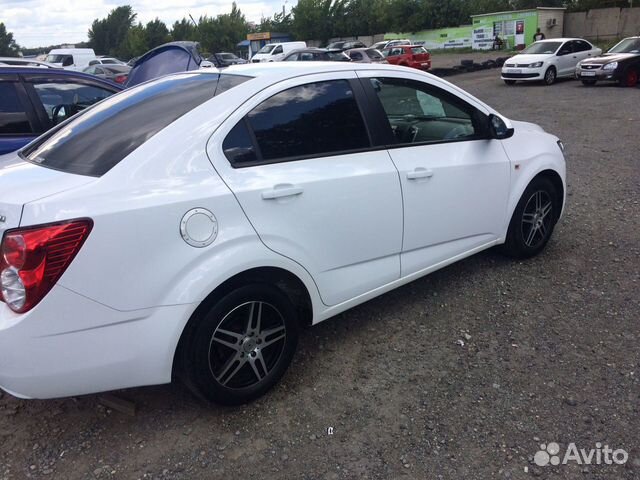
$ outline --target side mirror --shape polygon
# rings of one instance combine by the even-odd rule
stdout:
[[[490,114],[488,118],[490,137],[494,139],[498,139],[500,140],[509,138],[513,136],[514,132],[513,128],[508,127],[504,120],[500,117],[494,114]]]

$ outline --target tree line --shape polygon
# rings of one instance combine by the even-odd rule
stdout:
[[[89,46],[99,53],[126,59],[138,56],[152,48],[168,41],[187,40],[199,42],[204,52],[236,51],[238,43],[246,38],[248,32],[279,32],[291,34],[293,39],[327,41],[331,38],[373,35],[388,32],[414,32],[422,30],[456,26],[470,23],[470,15],[493,12],[515,10],[537,7],[565,7],[570,11],[579,11],[608,7],[628,7],[628,0],[300,0],[289,12],[282,11],[263,19],[257,24],[250,23],[234,2],[229,13],[213,16],[205,15],[195,19],[185,17],[168,26],[158,18],[144,24],[137,21],[137,15],[131,6],[126,5],[115,8],[104,18],[94,20],[88,32],[88,42],[76,46]],[[0,55],[15,55],[21,50],[10,33],[0,22]],[[38,53],[45,49],[22,49],[23,54]]]

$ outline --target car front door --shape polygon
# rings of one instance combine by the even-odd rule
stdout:
[[[567,41],[562,45],[557,54],[558,76],[570,76],[574,74],[575,68],[578,61],[576,54],[574,52],[574,41]]]
[[[491,245],[504,234],[506,227],[506,214],[510,177],[510,163],[500,142],[488,138],[487,115],[481,111],[484,107],[470,104],[471,99],[462,99],[444,85],[435,85],[406,73],[397,74],[386,71],[377,72],[358,72],[370,97],[377,101],[388,132],[389,153],[400,174],[404,204],[404,232],[401,262],[403,276],[445,264],[459,256],[469,254]]]
[[[370,135],[361,113],[363,93],[361,85],[352,71],[293,78],[260,91],[233,113],[213,136],[208,148],[209,156],[214,166],[235,195],[263,243],[270,249],[297,262],[310,272],[326,305],[336,305],[398,279],[400,274],[399,256],[402,244],[402,196],[397,172],[385,149],[372,149]]]

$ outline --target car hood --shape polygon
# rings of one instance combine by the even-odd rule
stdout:
[[[23,205],[97,180],[93,177],[70,174],[47,168],[23,160],[16,154],[0,155],[0,219],[4,219],[0,224],[0,235],[4,230],[19,226]]]
[[[505,61],[505,63],[514,64],[529,64],[544,61],[555,56],[552,54],[533,54],[529,55],[525,54],[520,54],[512,57]]]
[[[603,64],[610,63],[616,61],[623,61],[627,59],[640,56],[640,54],[628,53],[614,53],[610,54],[605,54],[598,57],[591,58],[580,63],[583,64],[591,64],[589,63]]]
[[[528,122],[511,120],[513,128],[517,131],[540,132],[544,132],[543,128],[536,124]]]

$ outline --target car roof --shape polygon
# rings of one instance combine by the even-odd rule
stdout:
[[[563,37],[559,38],[553,38],[540,40],[534,43],[541,43],[554,42],[563,41],[561,42],[578,40],[588,41],[584,39],[580,38],[574,38]]]
[[[94,82],[119,89],[123,88],[122,86],[110,81],[88,74],[82,72],[60,69],[45,69],[38,67],[5,66],[4,65],[0,65],[0,75],[5,74],[31,74],[52,77],[69,77],[69,79],[77,78],[81,79],[90,80]]]
[[[359,64],[351,62],[321,62],[284,62],[252,63],[240,65],[234,65],[225,69],[223,73],[230,73],[255,77],[270,77],[275,80],[291,78],[296,76],[309,75],[319,73],[341,72],[365,70],[386,70],[397,71],[404,68],[393,65],[376,64],[372,66],[368,64]]]

